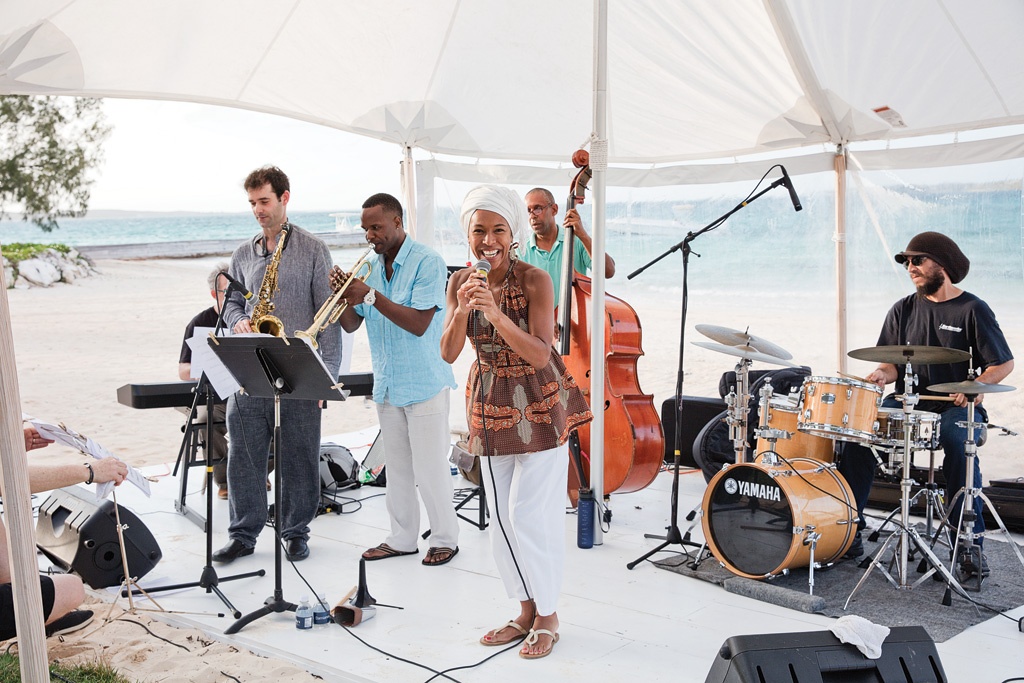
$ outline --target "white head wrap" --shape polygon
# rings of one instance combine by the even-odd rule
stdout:
[[[461,224],[468,239],[470,227],[470,222],[475,211],[482,209],[492,211],[502,216],[508,223],[512,233],[513,244],[525,245],[528,222],[524,200],[511,190],[505,187],[493,185],[483,185],[470,190],[463,202],[461,212]]]

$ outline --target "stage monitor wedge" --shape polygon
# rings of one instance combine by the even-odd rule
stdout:
[[[830,631],[805,632],[735,636],[725,640],[704,683],[916,683],[948,683],[933,641],[922,626],[892,627],[882,646],[882,655],[877,659],[866,658],[855,646],[843,643]]]

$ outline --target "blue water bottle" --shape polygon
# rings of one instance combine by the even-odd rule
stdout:
[[[577,506],[577,520],[578,524],[577,535],[577,544],[579,548],[584,549],[592,548],[594,543],[594,530],[595,508],[596,503],[592,489],[580,489]]]
[[[308,596],[301,596],[300,603],[296,609],[295,615],[296,623],[296,628],[300,630],[305,630],[312,629],[313,625],[313,612],[308,600]]]
[[[314,626],[322,626],[331,623],[331,617],[326,605],[323,594],[319,594],[317,600],[313,606],[313,620]]]

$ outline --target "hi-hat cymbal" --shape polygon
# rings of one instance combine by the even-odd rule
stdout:
[[[730,346],[749,346],[758,352],[789,361],[793,356],[786,350],[766,340],[747,333],[720,326],[705,324],[699,324],[695,326],[696,330],[714,341]]]
[[[758,361],[790,367],[796,367],[796,365],[786,360],[763,353],[750,346],[734,346],[708,342],[691,342],[695,345],[725,354],[743,358],[754,361]]]
[[[870,347],[848,351],[848,356],[855,359],[881,363],[888,363],[896,365],[903,364],[909,361],[913,364],[920,365],[955,363],[970,360],[970,354],[962,350],[949,348],[929,346],[893,345]]]
[[[937,393],[975,395],[987,393],[999,393],[1013,391],[1016,387],[1000,384],[994,384],[979,382],[975,380],[966,380],[958,382],[952,382],[930,385],[926,388]],[[928,397],[923,397],[925,401]]]

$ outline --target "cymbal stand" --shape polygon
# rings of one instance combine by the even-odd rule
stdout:
[[[728,406],[726,421],[729,426],[730,438],[733,442],[735,454],[735,464],[748,462],[747,426],[750,396],[749,389],[749,367],[752,361],[743,357],[735,367],[737,384],[725,399]],[[701,523],[701,517],[703,516],[702,503],[698,503],[686,516],[686,520],[690,523],[683,535],[684,542],[689,542],[692,530]],[[697,568],[709,555],[706,538],[700,546],[692,568]],[[766,385],[770,396],[771,389],[770,385]]]
[[[773,394],[773,390],[770,382],[765,382],[759,391],[760,399],[759,403],[760,415],[758,426],[755,430],[755,439],[760,438],[766,440],[769,444],[768,450],[762,454],[756,453],[756,447],[752,458],[756,461],[760,455],[764,464],[777,464],[778,460],[775,445],[778,439],[790,439],[792,434],[785,430],[780,430],[769,427],[770,400]]]
[[[950,572],[942,564],[922,538],[910,520],[910,491],[914,482],[911,476],[910,454],[912,450],[912,435],[909,423],[919,396],[914,390],[917,380],[908,356],[904,378],[903,412],[905,417],[903,472],[901,485],[900,526],[889,536],[877,551],[860,579],[847,599],[844,608],[845,610],[873,568],[877,568],[893,587],[902,590],[913,589],[937,571],[942,574],[950,586],[966,597],[963,589]],[[911,584],[908,575],[907,566],[911,553],[911,542],[924,554],[932,568],[926,572],[915,582]],[[882,558],[892,543],[897,544],[886,569],[882,564]],[[896,578],[891,574],[895,564]],[[943,602],[948,605],[948,593]]]
[[[725,400],[729,408],[726,421],[729,426],[730,439],[733,443],[735,454],[735,463],[740,464],[748,461],[747,455],[749,446],[748,441],[747,426],[750,396],[749,389],[749,367],[752,361],[743,357],[737,364],[735,368],[737,383]]]
[[[929,453],[929,465],[927,482],[910,499],[909,506],[912,510],[918,499],[923,496],[925,500],[925,526],[924,537],[931,541],[931,547],[935,547],[936,535],[942,531],[942,526],[936,527],[934,523],[935,518],[944,519],[946,515],[942,492],[935,482],[935,454],[934,445],[930,445],[928,449]],[[890,513],[879,527],[868,537],[872,542],[876,541],[896,514],[900,512],[902,508],[897,508]],[[944,544],[948,547],[952,547],[952,542],[947,533]],[[893,447],[893,451],[898,455],[901,451],[901,447]],[[917,571],[924,572],[925,568],[922,563]],[[911,466],[913,466],[913,460],[911,456]]]
[[[1024,558],[1019,547],[1013,539],[991,501],[981,488],[974,485],[974,478],[977,447],[975,440],[975,428],[982,425],[974,420],[977,394],[966,394],[968,413],[967,422],[958,422],[957,426],[967,428],[967,437],[965,443],[965,485],[950,499],[950,508],[940,522],[940,526],[948,524],[948,516],[954,507],[953,503],[959,496],[963,497],[957,531],[952,547],[953,549],[949,573],[953,572],[962,551],[969,553],[976,539],[999,532],[1003,535],[1019,561],[1024,568]],[[980,498],[997,524],[997,528],[978,533],[974,533],[974,524],[977,518],[974,509],[974,498]],[[980,592],[984,578],[981,571],[981,554],[979,549],[978,566],[975,575],[977,581],[975,590]]]

